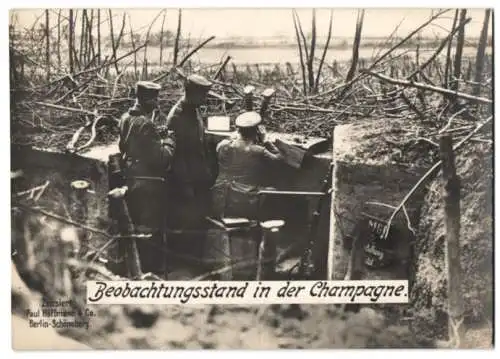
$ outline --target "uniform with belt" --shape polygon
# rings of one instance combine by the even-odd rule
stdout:
[[[200,249],[205,243],[196,243],[205,238],[202,232],[206,229],[206,217],[209,213],[211,196],[210,191],[216,176],[216,161],[212,153],[211,145],[207,140],[205,133],[205,126],[198,107],[205,102],[208,91],[211,87],[211,83],[203,77],[198,75],[190,75],[186,81],[184,95],[171,110],[167,118],[167,126],[176,136],[176,153],[173,160],[169,181],[169,192],[170,206],[168,222],[169,228],[183,230],[200,230],[199,235],[183,235],[182,240],[194,240],[193,245]]]
[[[157,99],[161,87],[155,83],[147,82],[138,82],[136,88],[136,95],[137,99],[135,105],[122,116],[119,126],[120,132],[119,147],[122,158],[122,167],[124,172],[125,184],[128,188],[126,199],[132,221],[138,231],[156,234],[153,238],[153,243],[138,243],[140,256],[144,258],[143,265],[155,264],[155,258],[161,260],[157,253],[162,253],[156,247],[162,245],[160,232],[164,229],[166,210],[166,177],[175,149],[175,139],[172,134],[165,139],[161,138],[154,124],[155,116],[159,115]]]
[[[219,173],[213,188],[213,214],[217,217],[242,217],[256,219],[259,211],[256,192],[272,185],[272,179],[268,178],[269,168],[273,162],[281,159],[282,157],[278,150],[271,142],[261,141],[257,138],[245,139],[239,136],[235,138],[222,140],[218,145],[216,150],[218,159]],[[239,129],[256,129],[263,119],[257,112],[245,112],[236,118],[235,123]]]

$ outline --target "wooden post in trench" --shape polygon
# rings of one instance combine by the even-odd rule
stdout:
[[[326,280],[335,280],[335,253],[336,249],[335,236],[337,223],[335,212],[335,195],[336,197],[335,188],[335,170],[332,168],[335,164],[335,149],[333,144],[332,153],[332,160],[331,167],[329,172],[331,189],[330,206],[330,216],[329,221],[330,225],[329,230],[329,237],[327,255],[327,271]],[[332,131],[332,138],[334,141],[335,131]]]
[[[71,207],[72,214],[76,220],[83,224],[87,224],[89,218],[88,207],[88,194],[90,187],[90,183],[84,180],[77,180],[72,182],[71,183]],[[89,234],[83,231],[80,235],[80,254],[85,255],[89,250]]]
[[[262,229],[262,237],[258,252],[258,263],[256,280],[271,280],[275,277],[276,269],[277,249],[277,245],[280,234],[280,229],[284,226],[285,222],[282,220],[271,220],[269,221],[261,222],[260,225]]]
[[[126,193],[123,193],[114,197],[110,194],[108,195],[111,201],[114,201],[119,209],[120,213],[119,212],[120,217],[118,221],[118,229],[122,237],[120,240],[126,241],[125,250],[125,260],[129,278],[141,279],[143,276],[142,268],[137,246],[136,240],[134,237],[135,229],[129,212],[127,203],[124,197]]]
[[[460,347],[461,342],[463,341],[465,329],[462,324],[464,320],[464,306],[461,288],[461,282],[460,245],[459,241],[460,233],[460,181],[456,173],[455,162],[452,144],[452,138],[448,135],[440,138],[440,152],[442,163],[442,170],[444,182],[443,195],[444,199],[445,211],[446,243],[446,263],[448,279],[448,301],[449,339],[451,344],[456,347]]]

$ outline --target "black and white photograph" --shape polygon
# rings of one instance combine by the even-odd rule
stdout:
[[[450,349],[494,349],[494,229],[493,208],[494,115],[493,8],[463,8],[370,8],[322,7],[230,8],[216,7],[116,8],[98,7],[44,8],[42,1],[37,9],[9,9],[10,181],[12,349],[16,350],[325,349],[377,348]]]

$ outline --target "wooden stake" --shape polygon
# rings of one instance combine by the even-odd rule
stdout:
[[[69,32],[68,36],[69,42],[68,46],[69,48],[68,53],[69,51],[69,63],[70,71],[71,75],[74,71],[73,56],[73,38],[74,34],[73,21],[73,11],[71,8],[69,11]]]
[[[86,225],[88,221],[88,215],[89,211],[88,206],[88,194],[90,187],[90,183],[86,181],[82,180],[78,180],[71,183],[72,193],[70,206],[71,210],[72,216],[75,219],[80,223]],[[82,232],[80,239],[80,255],[86,255],[89,249],[89,234],[86,232]]]
[[[176,36],[174,44],[173,63],[174,68],[177,64],[178,55],[179,51],[179,43],[181,34],[182,20],[182,11],[180,8],[178,11],[178,19]]]
[[[108,18],[110,31],[110,35],[112,50],[112,59],[115,59],[116,57],[116,52],[115,41],[113,23],[113,18],[112,11],[110,8],[108,11]],[[116,72],[116,75],[120,74],[119,73],[118,66],[116,62],[114,64]]]
[[[336,174],[334,169],[335,159],[335,151],[333,148],[333,155],[332,162],[330,165],[329,173],[330,179],[325,179],[325,180],[330,180],[331,189],[330,204],[330,216],[329,237],[327,253],[327,271],[326,280],[335,280],[336,265],[335,260],[336,245],[335,240],[337,228],[337,219],[335,213],[336,189],[335,191],[336,183]],[[332,139],[336,138],[335,137],[335,131],[332,131]],[[327,188],[330,186],[324,186]],[[318,206],[319,210],[321,208]]]
[[[219,77],[225,68],[227,64],[231,59],[231,56],[227,56],[226,58],[214,74],[212,79],[215,80]]]
[[[143,56],[143,72],[141,76],[144,76],[145,72],[147,74],[147,63],[148,55],[147,51],[148,51],[149,40],[152,28],[159,16],[167,10],[163,9],[157,14],[150,24],[146,33],[144,43],[145,44]]]
[[[91,32],[91,24],[89,18],[89,16],[87,10],[86,10],[84,14],[85,28],[85,35],[84,48],[83,59],[84,57],[83,63],[85,68],[86,68],[91,60],[91,38],[90,40]]]
[[[50,32],[49,27],[50,29],[49,18],[49,10],[45,10],[45,27],[46,47],[46,59],[47,73],[46,71],[47,78],[47,82],[51,81],[50,80],[51,72],[50,65]]]
[[[361,35],[364,16],[364,10],[358,10],[358,16],[355,30],[355,34],[354,38],[351,65],[345,80],[346,84],[350,83],[354,77],[358,63],[360,42],[361,42]],[[350,90],[351,86],[347,85],[342,91],[339,98],[343,98],[348,91]]]
[[[491,10],[489,9],[485,11],[485,15],[477,52],[476,59],[475,80],[476,84],[473,89],[473,96],[479,96],[480,94],[484,63],[485,51],[487,44],[487,39],[490,16]]]
[[[300,62],[303,87],[303,91],[304,95],[307,95],[307,89],[305,73],[304,55],[303,55],[301,39],[299,32],[299,21],[298,16],[294,10],[292,10],[292,13],[295,31],[297,44],[298,46]],[[307,49],[303,50],[307,53]],[[303,45],[306,46],[306,44]]]
[[[162,23],[161,27],[160,38],[160,54],[159,65],[161,68],[163,61],[163,50],[164,28],[166,16],[166,11],[163,15]]]
[[[462,325],[464,318],[464,307],[461,289],[461,284],[460,243],[459,244],[460,230],[460,181],[456,173],[455,161],[452,144],[452,137],[448,135],[440,138],[440,153],[441,157],[443,178],[445,182],[443,190],[443,194],[445,205],[446,247],[446,259],[448,279],[448,304],[449,326],[449,335],[450,341],[453,341],[455,347],[459,347],[464,337],[464,329]]]
[[[134,34],[131,23],[130,16],[129,14],[129,20],[130,38],[131,44],[133,49],[135,50],[136,48],[134,36]],[[137,56],[137,52],[134,52],[134,73],[136,81],[138,77],[138,67]]]
[[[316,44],[316,13],[314,8],[312,11],[312,18],[311,39],[311,43],[310,52],[308,56],[307,68],[308,72],[309,90],[309,92],[313,92],[314,90],[315,81],[314,70],[313,66],[315,58],[314,59]]]
[[[119,246],[124,250],[126,265],[129,277],[135,279],[139,279],[143,277],[142,267],[136,241],[132,236],[135,232],[135,227],[131,218],[126,200],[123,193],[123,196],[114,198],[109,196],[110,203],[117,211],[116,215],[118,230],[121,235],[126,238],[122,239],[122,241],[126,241],[123,246]]]
[[[57,54],[58,68],[61,68],[61,42],[60,44],[61,38],[61,9],[59,9],[58,16],[57,35]]]
[[[127,265],[130,277],[135,279],[136,278],[141,278],[143,274],[142,270],[141,263],[136,241],[135,239],[129,239],[126,247],[127,251]],[[124,220],[120,233],[131,234],[134,232],[134,227],[131,219],[126,201],[122,198],[120,199],[122,208],[121,207]]]
[[[280,233],[280,228],[284,225],[284,221],[269,221],[261,223],[262,233],[261,242],[259,246],[258,257],[258,263],[256,280],[271,280],[274,278],[276,271],[277,245]]]
[[[333,8],[330,12],[329,27],[327,38],[325,44],[320,62],[319,64],[314,86],[314,93],[318,93],[319,81],[320,77],[322,68],[325,60],[326,54],[328,50],[331,38],[332,33],[333,17]],[[291,66],[292,65],[288,62],[287,61],[287,66]],[[293,73],[293,71],[290,72]]]
[[[86,66],[90,66],[89,65],[91,61],[94,63],[96,59],[95,60],[96,55],[95,53],[93,36],[92,31],[93,31],[94,15],[94,11],[95,10],[91,9],[90,20],[87,14],[86,18],[88,35],[87,33],[88,46],[87,53]]]
[[[237,83],[240,82],[238,74],[238,70],[236,65],[233,61],[232,65],[233,81]]]
[[[454,63],[454,70],[453,74],[454,80],[450,88],[455,91],[458,91],[459,87],[459,82],[457,80],[461,78],[462,66],[462,57],[463,49],[465,41],[465,29],[463,26],[458,32],[456,48]],[[467,11],[466,9],[462,9],[460,13],[460,23],[464,21],[466,17]]]
[[[451,71],[451,52],[452,44],[453,40],[448,42],[447,50],[444,81],[443,86],[445,88],[449,88],[450,78],[449,74]],[[456,10],[451,30],[453,32],[456,27],[456,26],[458,19],[459,13],[459,9],[456,9]]]
[[[100,67],[101,63],[102,54],[101,51],[101,32],[100,28],[101,22],[100,9],[97,9],[97,42],[98,60],[98,64]]]
[[[86,40],[86,22],[85,24],[86,9],[82,9],[81,21],[81,25],[80,42],[80,46],[78,54],[79,62],[80,65],[83,65],[85,60],[84,57],[84,52]]]

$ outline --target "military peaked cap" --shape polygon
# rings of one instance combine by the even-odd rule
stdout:
[[[245,112],[238,116],[235,121],[235,126],[244,128],[253,127],[258,125],[261,123],[262,119],[259,113],[252,111],[248,112]]]
[[[209,80],[204,77],[200,75],[194,74],[191,75],[187,77],[186,85],[194,89],[197,89],[207,91],[211,88],[212,84]]]
[[[158,96],[161,89],[160,85],[153,82],[145,81],[139,81],[136,85],[136,97],[140,99],[150,99],[154,98]]]

